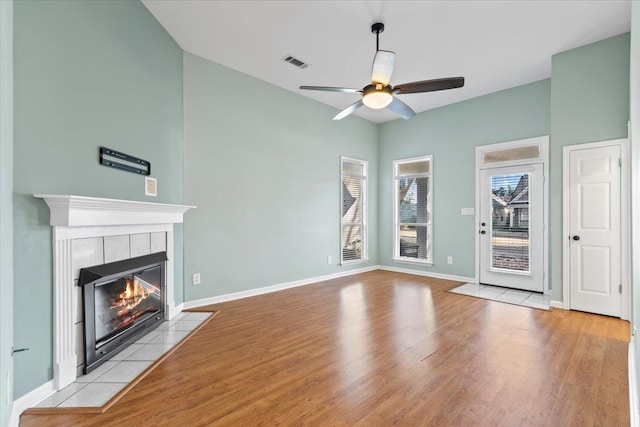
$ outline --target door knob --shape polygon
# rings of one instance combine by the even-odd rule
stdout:
[[[576,235],[575,234],[572,238],[573,240],[578,241],[580,240],[580,236]]]
[[[481,230],[480,233],[481,234],[486,234],[486,231],[485,230]]]
[[[482,221],[481,226],[485,227],[483,226],[486,226],[486,224],[487,223],[483,222]]]

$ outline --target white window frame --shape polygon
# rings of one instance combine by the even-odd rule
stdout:
[[[340,199],[339,203],[340,207],[339,215],[340,219],[339,241],[340,265],[349,265],[369,262],[368,255],[368,161],[344,156],[341,156],[340,169]],[[344,176],[348,176],[352,177],[361,178],[362,182],[362,223],[349,223],[343,222],[342,209],[343,195],[344,187],[342,182]],[[361,245],[361,259],[343,261],[342,234],[344,225],[360,225],[362,238]],[[344,164],[345,162],[362,164],[363,168],[363,176],[345,175],[344,170]]]
[[[433,166],[433,155],[426,155],[417,157],[395,160],[393,163],[393,195],[394,229],[393,234],[394,238],[393,243],[393,252],[392,261],[406,263],[425,265],[429,266],[433,265],[434,248],[433,239]],[[399,181],[398,168],[401,164],[429,161],[429,172],[420,174],[410,175],[403,175],[403,178],[410,177],[429,177],[428,194],[432,195],[427,205],[427,210],[431,213],[428,223],[417,223],[408,225],[419,225],[427,227],[427,235],[432,237],[430,243],[431,250],[429,254],[431,258],[423,259],[414,258],[412,257],[400,256],[399,215],[399,196],[398,192],[399,188]]]

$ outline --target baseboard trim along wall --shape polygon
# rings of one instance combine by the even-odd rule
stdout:
[[[185,308],[183,303],[180,304],[174,307],[174,309],[175,315],[169,317],[172,319],[176,315],[181,313]]]
[[[182,304],[184,309],[190,309],[218,303],[251,297],[279,291],[296,287],[308,285],[320,282],[361,273],[377,270],[381,267],[377,265],[373,266],[337,273],[315,277],[263,287],[227,294],[185,302]]]
[[[630,344],[629,342],[628,359],[628,377],[629,389],[630,411],[630,427],[640,427],[640,423],[638,411],[637,381],[636,376],[635,354],[634,345],[635,337],[632,337]]]
[[[10,426],[13,427],[18,427],[21,414],[27,409],[32,407],[51,395],[56,392],[53,379],[35,389],[27,393],[14,401],[11,415]]]
[[[475,283],[476,279],[472,277],[469,277],[453,275],[438,273],[408,269],[401,268],[388,266],[379,266],[380,271],[381,270],[402,273],[415,275],[433,278],[449,280],[463,282],[468,282]]]
[[[550,302],[550,306],[554,308],[563,309],[569,309],[565,307],[563,301],[559,301],[551,300]]]

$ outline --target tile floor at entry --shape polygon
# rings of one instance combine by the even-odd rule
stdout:
[[[470,283],[466,283],[449,291],[451,292],[476,297],[491,300],[529,307],[533,308],[549,310],[550,304],[551,296],[533,292],[519,290],[480,284]]]
[[[73,407],[101,407],[164,354],[181,341],[190,333],[213,314],[200,312],[179,313],[173,320],[166,321],[101,365],[89,374],[78,377],[75,382],[50,396],[38,404],[37,408],[50,407],[66,408]]]

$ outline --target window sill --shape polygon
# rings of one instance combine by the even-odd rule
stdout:
[[[409,264],[427,266],[432,266],[433,264],[432,262],[425,260],[420,260],[408,258],[394,258],[396,257],[392,258],[392,261],[398,263],[402,263]]]
[[[349,261],[343,261],[338,264],[338,265],[343,266],[348,266],[352,265],[361,264],[369,262],[369,260],[368,258],[364,258],[364,259]]]

